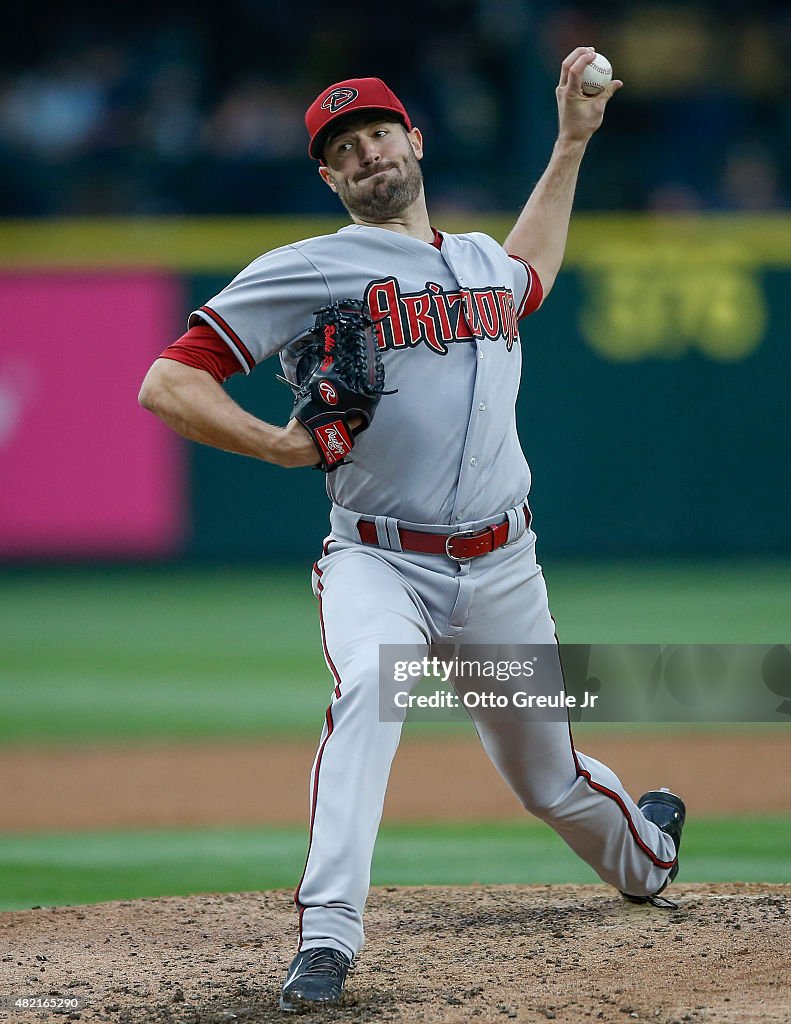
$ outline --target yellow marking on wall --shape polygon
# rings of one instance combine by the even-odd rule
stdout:
[[[19,269],[39,267],[153,267],[185,272],[236,271],[261,253],[299,239],[335,231],[347,222],[340,216],[336,218],[295,217],[179,218],[115,218],[0,221],[0,267]],[[756,267],[791,267],[791,215],[754,216],[728,215],[685,216],[605,215],[574,215],[564,265],[568,269],[591,269],[616,259],[628,267],[634,260],[668,251],[683,261],[694,253],[728,255],[728,261]],[[455,213],[446,218],[440,214],[436,219],[438,228],[450,231],[483,231],[504,240],[515,218],[500,214],[471,216]]]
[[[633,362],[648,358],[677,359],[694,350],[712,360],[727,363],[743,360],[759,346],[767,325],[766,299],[756,273],[752,268],[720,262],[715,258],[699,261],[678,256],[671,264],[642,259],[636,263],[582,271],[586,294],[579,316],[579,330],[589,346],[603,358],[618,362]]]

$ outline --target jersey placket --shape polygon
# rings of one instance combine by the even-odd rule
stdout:
[[[481,493],[482,483],[482,474],[486,469],[481,458],[484,425],[481,418],[486,412],[486,397],[490,389],[489,384],[493,360],[492,343],[483,338],[475,338],[476,360],[475,382],[474,386],[453,511],[454,520],[458,522],[471,521],[481,517],[475,507],[475,499]]]
[[[481,392],[486,393],[488,385],[488,368],[492,360],[487,358],[487,340],[479,334],[474,339],[476,358],[475,380],[461,460],[452,516],[455,522],[471,521],[477,517],[469,511],[476,494],[480,492],[481,467],[480,456],[475,452],[479,448],[478,441],[480,414],[486,410],[486,402]],[[454,276],[460,289],[465,289],[471,284],[457,268],[447,252],[448,246],[444,244],[441,252],[444,260]],[[474,334],[473,328],[465,312],[464,317]]]

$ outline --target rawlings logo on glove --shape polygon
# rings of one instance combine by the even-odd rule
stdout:
[[[292,414],[310,433],[320,457],[317,468],[329,473],[342,465],[353,448],[355,437],[369,426],[384,390],[384,368],[373,331],[373,321],[366,305],[359,300],[343,299],[319,310],[305,346],[301,350],[297,372],[297,383],[291,385],[296,395]]]
[[[346,431],[341,420],[326,425],[316,427],[313,432],[313,437],[325,462],[333,468],[337,468],[352,449],[354,442],[352,438]]]
[[[326,404],[334,406],[338,401],[337,393],[331,383],[325,380],[319,383],[318,388],[319,393]]]

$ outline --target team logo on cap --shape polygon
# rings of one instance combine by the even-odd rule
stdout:
[[[329,93],[321,103],[321,108],[328,110],[333,114],[356,99],[359,95],[358,90],[348,87],[334,89]]]

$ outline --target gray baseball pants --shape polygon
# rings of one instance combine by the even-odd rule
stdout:
[[[381,644],[405,644],[429,654],[432,644],[556,644],[542,571],[535,558],[535,534],[517,523],[507,546],[461,565],[441,555],[424,555],[364,546],[354,540],[353,519],[336,512],[324,555],[314,566],[313,585],[318,600],[325,657],[335,683],[310,781],[310,840],[305,870],[294,897],[300,916],[300,949],[329,945],[353,958],[364,944],[363,914],[370,883],[370,868],[392,762],[400,739],[401,723],[379,720],[379,649]],[[644,817],[610,768],[574,749],[568,722],[522,712],[517,721],[495,721],[470,712],[488,756],[526,809],[550,825],[605,882],[632,895],[651,895],[663,885],[676,857],[672,840]]]

